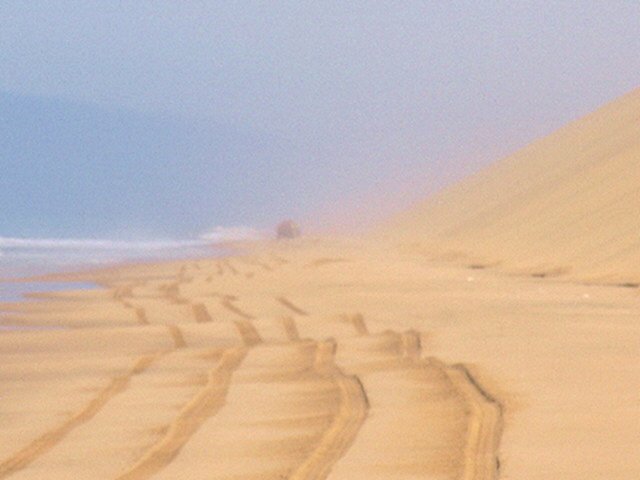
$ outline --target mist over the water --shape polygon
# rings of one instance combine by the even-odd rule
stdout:
[[[294,217],[305,227],[321,231],[331,225],[367,226],[640,84],[640,37],[637,33],[638,2],[523,2],[372,2],[363,0],[314,2],[181,2],[144,0],[118,3],[47,0],[38,2],[1,2],[0,16],[0,236],[30,238],[192,239],[212,225],[244,225],[269,229],[282,218]]]

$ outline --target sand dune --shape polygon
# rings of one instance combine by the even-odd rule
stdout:
[[[520,273],[553,276],[560,275],[574,279],[613,283],[640,284],[640,243],[637,238],[640,227],[640,129],[640,88],[539,141],[537,141],[474,176],[454,186],[395,219],[384,232],[409,244],[472,265],[489,265]]]

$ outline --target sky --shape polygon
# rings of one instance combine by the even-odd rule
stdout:
[[[312,230],[334,225],[361,227],[393,213],[640,85],[640,3],[630,0],[540,2],[482,1],[180,1],[5,1],[0,3],[0,237],[152,239],[194,237],[221,225],[269,228],[282,218],[293,217]]]

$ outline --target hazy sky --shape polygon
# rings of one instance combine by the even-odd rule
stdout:
[[[310,222],[336,213],[338,204],[384,212],[381,197],[395,209],[640,85],[640,3],[634,0],[538,2],[486,1],[81,1],[1,1],[0,7],[0,235],[187,235],[218,225],[246,224],[266,227],[287,214]]]

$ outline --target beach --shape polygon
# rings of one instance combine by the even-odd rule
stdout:
[[[637,314],[640,299],[634,289],[522,277],[435,261],[410,250],[358,240],[310,240],[248,246],[245,254],[219,259],[185,261],[115,268],[81,275],[103,287],[97,290],[56,292],[37,301],[3,306],[13,324],[68,326],[64,331],[2,332],[3,432],[0,478],[266,478],[602,478],[633,479],[640,470],[637,389],[640,374]]]
[[[0,373],[3,387],[0,396],[0,479],[417,479],[637,479],[640,469],[640,344],[637,221],[640,90],[635,91],[360,236],[321,236],[238,242],[225,255],[107,266],[71,273],[43,276],[39,280],[92,286],[96,288],[30,293],[26,300],[1,302]]]
[[[282,2],[166,1],[91,2],[51,1],[0,1],[0,120],[0,480],[640,480],[640,2],[512,2],[362,1]]]

